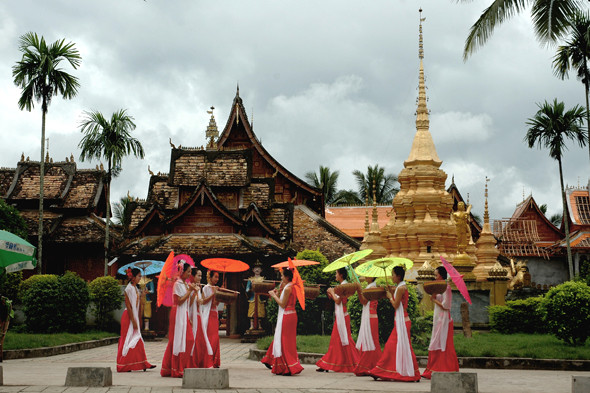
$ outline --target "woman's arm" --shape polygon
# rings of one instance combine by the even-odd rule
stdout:
[[[207,296],[208,297],[203,297],[202,302],[202,304],[208,304],[214,298],[217,288],[216,286],[211,286],[209,287],[213,290],[212,291],[211,295]]]
[[[386,294],[390,301],[395,310],[396,309],[397,309],[401,301],[403,294],[407,289],[404,287],[400,287],[395,294],[395,298],[392,294],[391,291],[386,291]]]
[[[193,289],[192,287],[189,287],[189,289],[185,295],[181,296],[179,296],[175,294],[173,295],[174,299],[174,303],[177,305],[181,305],[191,296]]]
[[[133,316],[133,311],[131,303],[129,298],[126,292],[125,293],[125,301],[126,307],[128,314],[130,320],[133,326],[134,330],[138,330],[137,322],[134,315]]]
[[[283,288],[283,292],[285,293],[283,302],[281,300],[277,294],[276,290],[273,290],[269,291],[270,296],[274,299],[281,308],[285,308],[288,302],[292,287],[291,286]]]
[[[336,303],[334,304],[340,304],[342,301],[340,297],[334,292],[334,288],[328,288],[327,293],[330,298]]]
[[[358,299],[362,306],[366,305],[368,303],[368,299],[365,298],[362,293],[362,288],[360,283],[357,283],[357,289]]]

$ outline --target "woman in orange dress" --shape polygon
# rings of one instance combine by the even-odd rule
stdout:
[[[122,316],[121,323],[121,335],[119,341],[117,357],[117,372],[128,372],[134,370],[144,370],[157,367],[147,362],[144,345],[140,329],[140,293],[137,286],[142,276],[140,269],[134,268],[128,269],[127,274],[129,278],[129,282],[125,290],[125,300],[126,308]]]
[[[405,271],[402,266],[395,266],[392,273],[392,281],[397,284],[393,297],[390,291],[387,291],[387,295],[395,311],[395,323],[391,334],[384,348],[383,353],[377,364],[369,373],[375,380],[379,379],[391,381],[419,382],[421,378],[416,358],[411,345],[411,322],[407,312],[407,308],[409,295],[404,279]]]
[[[459,366],[457,357],[454,346],[453,335],[453,321],[450,315],[450,311],[452,302],[452,292],[449,284],[443,294],[431,295],[431,300],[435,304],[433,320],[433,327],[430,345],[429,344],[428,363],[422,377],[430,379],[432,372],[459,372]],[[435,271],[435,279],[441,281],[447,279],[447,270],[442,266],[438,266]]]
[[[296,300],[296,296],[295,291],[292,287],[293,271],[287,268],[282,270],[281,277],[283,288],[279,298],[276,289],[269,291],[269,295],[276,301],[279,307],[274,339],[267,351],[266,356],[260,361],[271,369],[271,373],[279,375],[295,375],[300,373],[303,369],[299,361],[296,345],[297,321],[297,316],[295,308]]]
[[[183,377],[184,369],[192,366],[192,362],[190,354],[194,344],[191,327],[188,315],[188,311],[191,293],[196,288],[185,283],[191,272],[189,263],[185,263],[180,267],[181,272],[174,285],[173,294],[174,303],[170,312],[169,324],[168,343],[165,352],[162,364],[161,373],[161,377]]]
[[[219,279],[219,273],[215,271],[209,270],[207,273],[207,278],[208,284],[202,289],[203,295],[201,310],[201,318],[203,331],[206,335],[212,350],[211,354],[207,353],[204,357],[203,364],[199,367],[206,368],[214,367],[219,368],[220,366],[220,352],[219,329],[218,309],[217,311],[218,302],[215,299],[215,294],[217,290],[217,286],[216,285]]]
[[[382,352],[379,340],[378,319],[377,310],[378,300],[369,300],[364,297],[362,293],[360,284],[359,282],[357,292],[359,301],[363,306],[361,318],[361,323],[358,334],[356,347],[360,352],[360,358],[357,366],[354,371],[355,375],[359,376],[368,375],[369,371],[375,367],[381,356]],[[369,282],[365,289],[376,288],[375,277],[365,277],[365,281]]]
[[[354,372],[359,361],[360,355],[351,336],[350,321],[350,317],[346,308],[347,300],[346,296],[339,296],[334,292],[334,288],[329,288],[327,292],[330,299],[334,300],[335,306],[335,319],[328,351],[316,364],[318,367],[315,371],[322,372],[326,372],[330,370],[337,372]],[[341,284],[347,283],[346,279],[347,273],[346,268],[342,268],[336,271],[336,280]]]

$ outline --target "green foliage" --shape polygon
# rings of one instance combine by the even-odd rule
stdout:
[[[60,287],[57,275],[36,275],[22,282],[22,287],[26,288],[22,294],[22,298],[24,306],[25,322],[28,331],[39,333],[53,333],[61,331],[62,326],[60,316],[61,313],[59,300],[60,296]]]
[[[4,350],[26,349],[48,347],[102,339],[115,336],[111,332],[90,331],[82,333],[63,333],[41,334],[34,334],[22,332],[18,332],[11,327],[6,336],[3,347]]]
[[[303,250],[296,255],[296,259],[316,261],[321,263],[318,265],[302,266],[297,268],[301,276],[305,283],[316,284],[322,284],[326,286],[320,289],[321,293],[325,293],[326,290],[335,279],[335,273],[323,273],[322,270],[331,262],[318,250]]]
[[[8,321],[13,318],[14,318],[14,311],[12,305],[12,300],[4,296],[0,296],[0,321]],[[2,333],[1,331],[0,334]]]
[[[86,313],[89,303],[89,292],[87,283],[76,273],[68,271],[63,275],[58,278],[60,295],[59,300],[61,307],[61,313],[62,331],[74,332],[80,332],[84,330],[86,325]]]
[[[490,330],[506,334],[519,333],[517,332],[528,333],[542,333],[546,331],[543,321],[544,316],[544,312],[541,306],[543,299],[542,297],[531,297],[521,300],[507,301],[505,306],[496,305],[488,308],[490,323]]]
[[[16,208],[7,204],[4,199],[0,198],[0,229],[10,232],[26,240],[28,239],[28,228],[26,223]]]
[[[119,309],[124,298],[122,292],[116,279],[110,276],[105,276],[96,278],[89,284],[90,300],[92,301],[93,311],[96,318],[96,322],[99,329],[109,329],[113,330],[117,329],[113,325],[113,317],[112,312]]]
[[[22,271],[17,272],[4,274],[0,272],[0,293],[10,299],[15,303],[19,298],[19,288],[23,278]]]
[[[555,335],[558,339],[562,340],[568,344],[576,346],[583,345],[590,334],[590,288],[586,283],[580,282],[569,281],[549,290],[542,303],[542,307],[546,314],[545,318],[549,331]]]

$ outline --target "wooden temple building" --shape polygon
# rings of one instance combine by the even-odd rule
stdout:
[[[276,273],[269,265],[284,261],[305,249],[319,249],[330,261],[358,249],[361,243],[326,221],[322,192],[298,178],[268,153],[254,133],[248,118],[238,88],[223,132],[219,136],[215,118],[212,112],[207,132],[208,142],[206,147],[188,148],[171,144],[169,173],[152,174],[146,199],[133,202],[130,209],[130,225],[128,234],[117,250],[119,266],[138,259],[151,259],[164,260],[170,251],[180,254],[188,254],[197,262],[205,258],[224,257],[241,260],[253,266],[259,260],[264,266],[263,276],[276,280]],[[241,296],[236,305],[230,308],[229,334],[240,334],[248,328],[245,297]],[[245,280],[252,272],[227,274],[227,288],[244,292]]]
[[[44,196],[44,207],[43,222],[44,228],[42,269],[44,274],[62,274],[68,270],[75,271],[86,280],[91,280],[104,274],[104,246],[105,224],[103,218],[106,211],[106,199],[104,183],[106,174],[103,168],[89,169],[78,169],[73,155],[61,162],[54,162],[47,153],[45,161]],[[8,204],[16,207],[29,226],[29,242],[36,245],[39,215],[40,163],[27,158],[23,155],[15,168],[0,168],[0,195]],[[117,242],[119,232],[115,230],[112,235]],[[33,274],[26,270],[25,274]]]

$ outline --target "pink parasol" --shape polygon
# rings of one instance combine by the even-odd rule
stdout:
[[[303,266],[316,265],[321,263],[319,262],[306,260],[290,259],[289,257],[289,260],[272,265],[271,267],[276,268],[283,268],[290,267],[292,263],[292,265],[297,267],[298,266]]]
[[[460,274],[447,260],[440,256],[441,261],[447,272],[450,277],[457,288],[462,295],[469,304],[472,304],[466,285],[463,279],[463,275]]]
[[[192,267],[196,267],[195,263],[193,260],[189,255],[185,254],[180,254],[174,257],[174,263],[177,264],[182,261],[182,262],[187,263]]]

